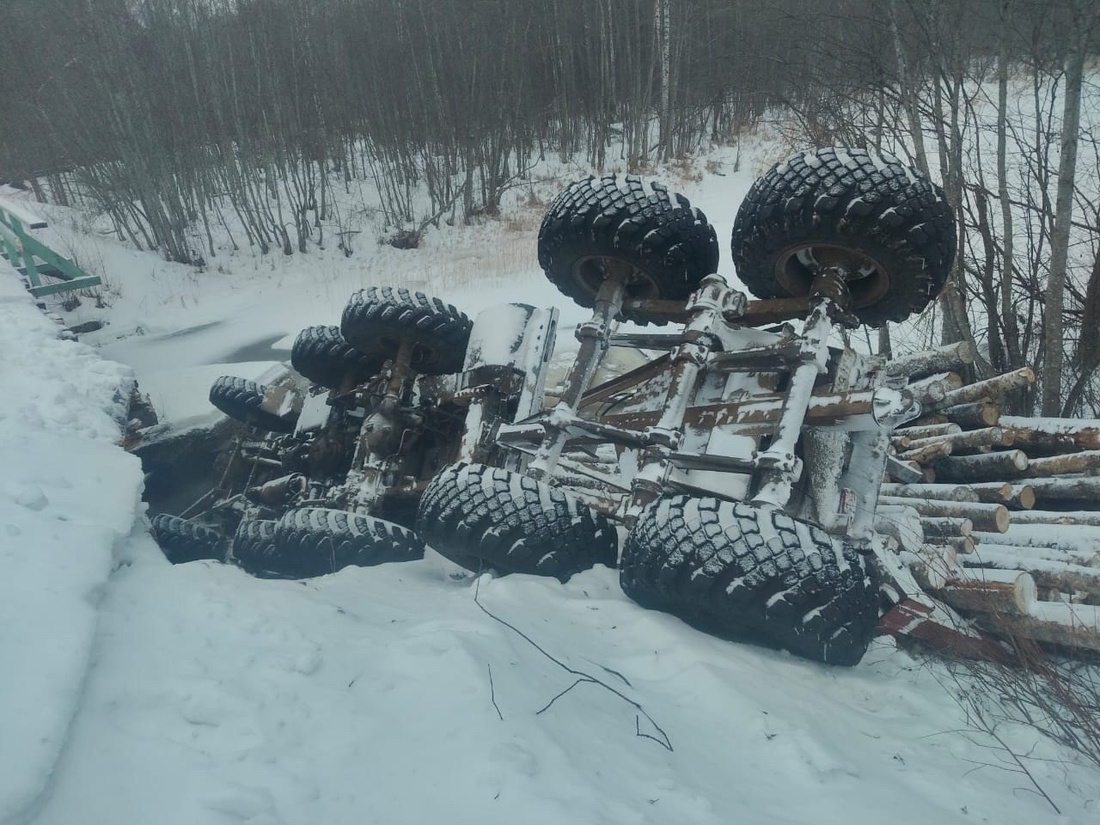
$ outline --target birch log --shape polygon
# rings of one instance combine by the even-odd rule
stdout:
[[[1025,478],[1040,478],[1055,475],[1085,473],[1100,469],[1100,451],[1085,451],[1070,454],[1032,459],[1026,466],[1014,474],[1014,477]]]
[[[886,483],[881,486],[881,495],[894,497],[928,499],[962,502],[978,502],[982,500],[977,493],[970,486],[946,484],[928,484],[916,483],[912,484]],[[1005,483],[1004,487],[1012,487]]]
[[[1027,484],[1015,484],[1008,482],[977,482],[966,485],[966,489],[971,490],[981,501],[989,503],[1003,503],[1011,509],[1030,509],[1035,505],[1036,497],[1032,488]]]
[[[904,435],[912,439],[918,439],[944,435],[950,435],[963,432],[961,426],[953,423],[948,422],[937,424],[919,425],[901,428],[896,431],[899,435]]]
[[[947,421],[955,423],[964,428],[978,428],[998,426],[1001,415],[1001,408],[998,403],[989,401],[978,401],[972,403],[962,404],[944,409],[941,413]]]
[[[953,450],[951,442],[945,439],[928,439],[918,448],[911,448],[898,454],[899,460],[915,462],[922,465],[951,455]]]
[[[928,516],[920,518],[926,541],[930,541],[935,538],[958,537],[968,537],[973,531],[973,523],[969,518]]]
[[[1010,522],[1010,513],[1004,505],[994,504],[913,499],[884,496],[880,498],[880,504],[912,507],[923,517],[941,517],[969,519],[975,528],[988,532],[1003,532],[1008,529]]]
[[[1061,566],[1078,566],[1092,568],[1100,568],[1100,552],[1086,547],[1067,548],[1042,546],[1037,547],[1014,544],[999,544],[995,540],[1005,541],[1002,534],[972,534],[971,539],[976,535],[981,539],[975,550],[978,558],[985,558],[987,552],[996,558],[1009,556],[1019,558],[1024,565],[1032,564],[1042,566],[1048,563]],[[1025,566],[1020,569],[1030,569]]]
[[[897,505],[885,505],[880,498],[879,506],[876,511],[874,529],[879,533],[897,540],[901,548],[918,554],[925,543],[922,523],[918,512],[907,504]]]
[[[1029,616],[1005,616],[1000,624],[1004,631],[1035,639],[1039,641],[1074,648],[1100,652],[1100,607],[1068,604],[1057,602],[1044,602],[1035,604]]]
[[[1013,433],[1017,444],[1023,448],[1032,447],[1062,452],[1073,450],[1100,450],[1100,419],[1035,418],[1012,416],[1003,416],[1000,424]]]
[[[953,372],[947,372],[934,375],[911,382],[906,388],[913,396],[923,404],[935,404],[943,400],[949,393],[962,388],[964,384],[961,376]]]
[[[1027,485],[1033,492],[1036,499],[1040,501],[1063,500],[1084,501],[1100,505],[1100,477],[1066,477],[1060,478],[1048,477],[1030,479]]]
[[[985,551],[959,560],[964,566],[981,568],[988,567],[1029,572],[1039,588],[1058,590],[1067,593],[1084,591],[1093,594],[1100,593],[1100,570],[1080,565],[1064,564],[1040,560],[1030,560],[1017,554]]]
[[[1012,436],[1000,427],[987,427],[977,429],[948,434],[930,436],[925,438],[917,439],[910,437],[907,449],[912,450],[917,450],[932,444],[946,442],[950,444],[953,453],[993,446],[1005,447],[1013,445]]]
[[[951,456],[936,461],[933,466],[940,481],[973,482],[981,482],[992,479],[1011,477],[1022,475],[1029,465],[1028,457],[1023,451],[1013,449],[1005,451],[966,456]]]
[[[1045,524],[1022,524],[1017,521],[1011,524],[1009,529],[1000,534],[990,531],[981,530],[972,534],[979,545],[990,544],[1004,544],[1031,547],[1054,547],[1069,551],[1078,550],[1094,554],[1100,550],[1100,525],[1061,524],[1056,530]],[[1036,511],[1013,514],[1013,518],[1035,514]]]
[[[997,400],[1010,390],[1032,384],[1035,380],[1035,375],[1031,367],[1025,367],[982,381],[978,381],[947,393],[941,401],[935,402],[936,409],[942,409],[975,402]]]
[[[971,535],[960,536],[930,537],[927,541],[928,545],[952,550],[956,556],[969,555],[975,552],[977,545]]]
[[[927,590],[938,590],[944,587],[950,579],[957,577],[960,569],[954,551],[948,547],[934,547],[927,544],[920,552],[916,553],[903,552],[902,559],[912,571],[914,576],[921,587]]]
[[[968,568],[955,579],[950,579],[938,593],[946,603],[958,609],[1000,614],[1018,615],[1027,614],[1037,602],[1037,590],[1035,582],[1031,575],[1024,571]]]
[[[1049,525],[1076,526],[1095,528],[1100,526],[1100,512],[1092,511],[1065,511],[1026,510],[1012,513],[1012,523],[1021,526]],[[1049,535],[1052,531],[1046,531]]]
[[[977,354],[974,345],[968,342],[960,342],[909,355],[895,358],[886,365],[886,373],[891,376],[907,376],[911,379],[921,378],[939,373],[957,371],[974,362]]]

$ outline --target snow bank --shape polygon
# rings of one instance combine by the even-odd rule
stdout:
[[[0,738],[0,822],[32,806],[50,778],[78,706],[96,627],[96,602],[112,567],[112,552],[118,539],[129,534],[138,508],[142,477],[139,462],[116,446],[132,376],[128,368],[103,360],[88,346],[58,338],[59,328],[39,311],[13,271],[0,271],[0,443],[0,588],[0,706],[5,713]]]

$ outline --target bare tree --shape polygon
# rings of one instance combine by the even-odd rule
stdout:
[[[1066,277],[1073,207],[1084,61],[1089,32],[1095,18],[1091,2],[1087,13],[1084,0],[1068,0],[1072,13],[1072,28],[1067,34],[1068,47],[1065,59],[1065,86],[1057,190],[1051,251],[1050,272],[1046,289],[1043,356],[1042,415],[1056,416],[1063,412],[1064,320]]]

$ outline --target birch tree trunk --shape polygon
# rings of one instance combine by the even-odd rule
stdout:
[[[655,29],[657,33],[659,52],[660,96],[659,126],[660,132],[659,140],[660,144],[659,153],[661,159],[667,160],[673,155],[673,145],[670,84],[671,78],[670,52],[671,33],[669,0],[655,0]]]
[[[1001,29],[998,46],[997,177],[1002,223],[1002,253],[1000,287],[1000,310],[1007,363],[996,366],[1003,371],[1021,366],[1023,362],[1020,343],[1019,327],[1013,306],[1014,226],[1007,177],[1007,132],[1009,41],[1008,26],[1011,20],[1012,0],[1003,0],[1001,8]]]
[[[1056,198],[1054,230],[1052,236],[1050,270],[1045,299],[1043,358],[1044,362],[1041,411],[1044,416],[1059,416],[1062,411],[1062,378],[1064,359],[1064,321],[1063,317],[1066,273],[1073,205],[1083,69],[1087,33],[1092,19],[1086,20],[1085,0],[1072,0],[1074,24],[1068,33],[1069,51],[1066,57],[1066,72],[1059,166],[1059,175]]]
[[[910,74],[904,45],[901,39],[898,23],[897,0],[891,0],[890,9],[890,24],[894,42],[901,95],[904,103],[904,107],[913,144],[915,161],[918,170],[925,175],[929,175],[929,170],[919,109],[919,101],[917,91],[911,85]]]

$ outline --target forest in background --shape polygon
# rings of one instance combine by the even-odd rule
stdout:
[[[330,239],[352,252],[353,216],[332,190],[366,180],[378,186],[383,223],[410,246],[432,221],[467,221],[496,212],[502,193],[547,155],[568,158],[596,169],[613,162],[637,171],[730,140],[766,119],[779,122],[790,146],[842,144],[893,150],[940,181],[961,218],[960,255],[937,317],[943,340],[976,339],[990,374],[1033,363],[1044,376],[1040,396],[1019,398],[1020,411],[1100,414],[1100,266],[1096,256],[1100,227],[1100,90],[1096,88],[1100,25],[1088,0],[770,0],[197,0],[0,0],[0,179],[26,183],[39,198],[108,215],[119,238],[183,263],[204,263],[223,243],[294,254]]]

